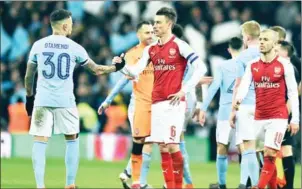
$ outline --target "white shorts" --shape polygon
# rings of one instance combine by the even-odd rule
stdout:
[[[43,107],[34,107],[32,116],[30,129],[29,134],[32,135],[38,136],[51,137],[52,133],[57,134],[71,135],[80,133],[79,132],[79,117],[77,108],[63,108]]]
[[[233,136],[234,138],[235,133],[235,129],[232,129],[228,120],[224,120],[222,121],[218,120],[217,122],[216,133],[216,142],[219,143],[226,145],[229,144],[232,139]]]
[[[178,143],[180,142],[180,138],[182,131],[185,118],[185,114],[186,104],[185,102],[181,101],[179,105],[177,105],[173,106],[169,104],[171,100],[167,100],[167,101],[158,102],[158,103],[152,105],[151,110],[152,108],[151,119],[151,134],[149,138],[147,140],[148,142],[159,143],[163,143],[167,144],[172,143]]]
[[[264,142],[264,146],[278,150],[280,150],[281,146],[288,124],[288,120],[286,119],[271,119],[267,120],[255,120],[254,124],[255,128],[255,135],[257,139]]]
[[[254,135],[255,131],[254,120],[255,110],[255,106],[253,105],[241,105],[236,115],[237,120],[236,121],[236,145],[240,144],[240,142],[247,140],[247,141],[256,139],[256,136]]]
[[[190,120],[192,120],[192,117],[194,113],[196,106],[196,100],[195,89],[193,94],[193,92],[188,93],[186,96],[186,107],[185,116],[185,120],[183,128],[183,131],[186,131],[187,126]]]

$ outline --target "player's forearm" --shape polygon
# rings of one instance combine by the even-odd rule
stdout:
[[[195,61],[190,69],[194,69],[194,71],[190,79],[184,84],[182,89],[183,91],[183,92],[187,93],[187,92],[198,84],[200,80],[200,77],[205,76],[203,75],[207,72],[207,68],[203,62],[199,61],[198,62],[199,58]]]
[[[25,83],[26,95],[28,96],[32,96],[33,94],[34,79],[36,71],[37,66],[34,64],[28,63],[27,69],[26,71],[25,80],[24,78]]]
[[[106,103],[110,104],[117,94],[128,84],[129,80],[124,76],[123,76],[114,87],[110,93],[105,100]]]
[[[233,90],[232,103],[232,111],[235,111],[234,106],[236,103],[236,96],[238,92],[238,88],[240,84],[240,79],[236,79],[235,85]]]
[[[208,89],[208,94],[206,98],[205,98],[201,107],[200,108],[201,110],[206,111],[210,103],[214,97],[217,92],[219,87],[219,83],[216,81],[214,81],[210,86]]]
[[[96,70],[95,75],[99,75],[108,74],[116,71],[116,67],[115,65],[111,65],[107,66],[99,65]]]

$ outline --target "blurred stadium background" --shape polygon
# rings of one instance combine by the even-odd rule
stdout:
[[[215,68],[223,59],[230,58],[227,51],[227,42],[231,37],[240,36],[240,24],[253,19],[261,23],[263,28],[275,25],[283,26],[287,31],[287,40],[293,43],[300,58],[301,56],[301,2],[283,1],[247,2],[231,1],[219,2],[212,1],[204,2],[176,1],[169,2],[155,1],[146,2],[92,1],[46,2],[17,2],[7,1],[0,2],[1,8],[1,119],[1,158],[5,157],[11,159],[1,159],[1,188],[12,187],[23,187],[31,188],[35,187],[30,158],[31,154],[32,137],[28,136],[29,122],[24,106],[25,97],[24,78],[28,54],[32,44],[37,40],[51,34],[49,15],[55,9],[64,8],[72,11],[74,22],[73,34],[71,38],[86,48],[91,58],[100,64],[111,64],[112,57],[126,51],[138,42],[135,32],[135,26],[141,20],[151,20],[157,10],[164,6],[174,7],[178,14],[178,23],[184,27],[186,39],[205,61],[209,69],[208,75],[215,76]],[[74,74],[75,92],[81,119],[81,162],[78,177],[79,187],[119,187],[117,176],[123,168],[128,157],[131,144],[129,125],[127,118],[127,108],[131,91],[131,84],[127,85],[122,92],[117,96],[105,115],[98,116],[96,112],[98,107],[120,77],[121,73],[116,73],[106,76],[94,77],[79,67]],[[215,128],[219,95],[216,95],[208,111],[206,127],[202,128],[192,121],[187,132],[187,146],[190,157],[193,176],[197,187],[207,187],[210,182],[216,182],[216,168],[214,162],[216,157]],[[49,159],[46,171],[46,184],[50,187],[61,187],[64,183],[64,142],[62,136],[56,136],[51,139],[47,152]],[[295,187],[301,187],[301,136],[300,131],[296,137],[296,145],[294,149],[297,164]],[[161,187],[163,179],[157,163],[153,163],[149,179],[151,185]],[[229,167],[228,182],[229,186],[234,187],[239,184],[239,167],[236,163]],[[232,144],[229,154],[230,160],[235,162],[238,158],[236,150]],[[159,158],[158,150],[154,150],[153,156],[156,162]],[[301,74],[301,64],[296,66]]]

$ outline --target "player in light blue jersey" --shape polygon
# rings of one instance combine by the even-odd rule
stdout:
[[[241,26],[243,39],[244,44],[246,49],[240,53],[237,59],[237,78],[235,84],[235,88],[233,94],[233,106],[232,111],[230,117],[230,124],[234,129],[235,125],[235,119],[236,121],[236,145],[238,145],[241,140],[241,164],[240,183],[239,188],[245,188],[248,178],[250,177],[252,186],[257,186],[259,178],[259,165],[257,161],[255,141],[256,138],[254,128],[255,99],[255,92],[253,83],[250,86],[249,91],[239,110],[236,115],[234,96],[236,96],[239,85],[248,63],[255,58],[260,57],[259,44],[260,24],[255,21],[247,21]]]
[[[228,145],[235,133],[234,129],[231,128],[228,121],[230,114],[232,106],[232,99],[234,84],[237,76],[236,73],[236,68],[237,64],[236,59],[238,55],[243,49],[243,43],[241,39],[237,37],[233,37],[229,42],[229,46],[228,50],[232,57],[232,59],[227,60],[223,62],[218,66],[217,71],[217,76],[216,74],[212,83],[208,89],[208,95],[204,100],[200,108],[199,119],[200,124],[203,126],[205,122],[206,111],[210,103],[218,90],[220,88],[220,95],[218,117],[216,131],[217,153],[217,158],[216,162],[218,181],[218,185],[210,185],[210,188],[215,188],[226,189],[226,181],[227,167],[228,163],[227,156]]]
[[[51,25],[53,30],[53,34],[35,42],[30,52],[27,67],[25,79],[26,97],[26,109],[29,116],[32,116],[29,134],[34,135],[34,142],[32,152],[32,159],[37,188],[45,188],[44,180],[45,166],[45,155],[48,139],[53,134],[64,134],[66,141],[66,152],[65,156],[66,172],[66,181],[65,188],[75,188],[75,182],[79,160],[79,141],[78,137],[79,129],[79,119],[73,92],[73,74],[76,64],[81,65],[86,68],[94,74],[99,75],[118,71],[123,68],[125,62],[114,64],[116,65],[104,66],[98,65],[90,59],[85,49],[80,45],[68,38],[72,31],[72,22],[71,13],[66,10],[56,10],[51,14],[50,19]],[[36,96],[33,91],[35,72],[38,72]]]

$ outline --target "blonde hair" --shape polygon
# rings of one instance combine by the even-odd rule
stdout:
[[[275,31],[271,29],[263,29],[265,30],[261,31],[261,33],[271,33],[273,38],[273,40],[277,42],[278,40],[278,32]]]
[[[243,33],[250,36],[254,39],[259,37],[261,28],[259,23],[253,20],[252,21],[248,21],[242,24],[241,27]]]
[[[278,36],[279,40],[285,40],[286,36],[286,31],[283,27],[279,26],[273,26],[268,29],[270,29],[278,33]]]

